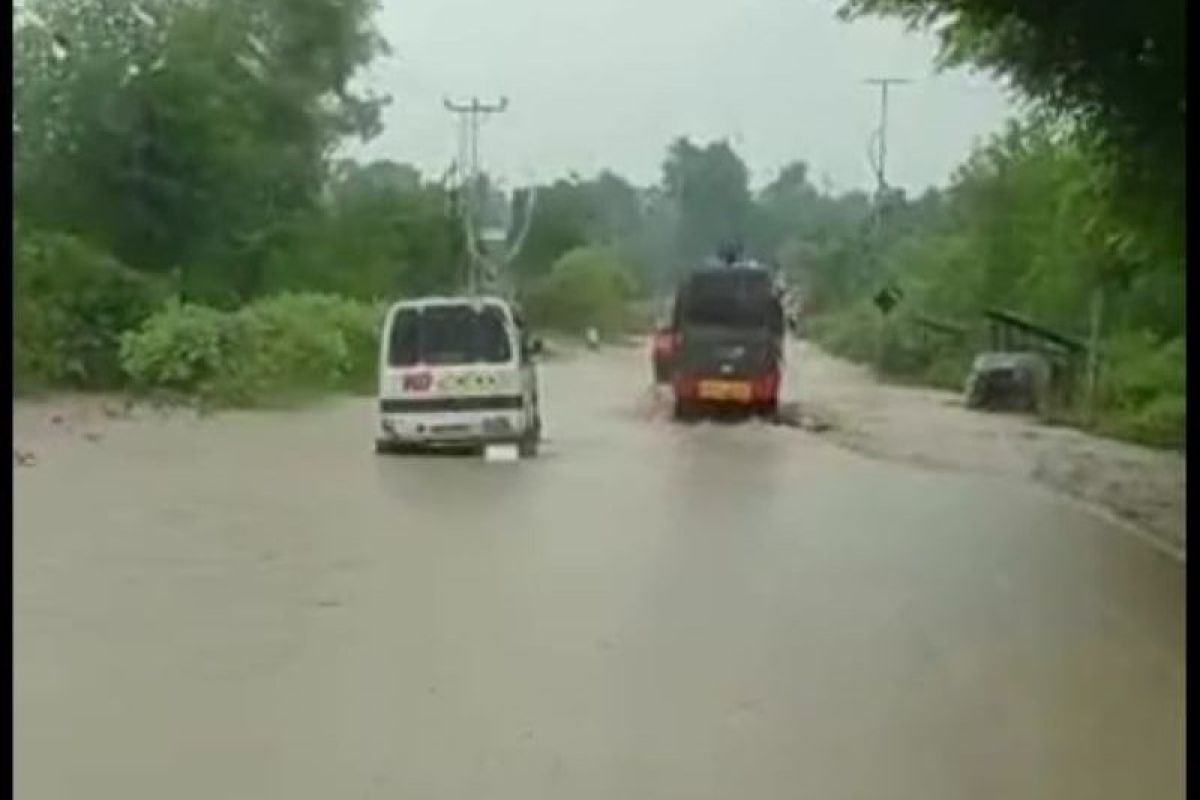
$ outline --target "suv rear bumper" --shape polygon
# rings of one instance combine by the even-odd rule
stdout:
[[[677,372],[671,377],[672,390],[676,401],[715,403],[722,403],[734,405],[758,405],[777,402],[781,380],[779,370],[749,375],[741,375],[735,376]],[[702,397],[700,390],[701,384],[706,381],[736,382],[749,384],[749,390],[744,399],[725,398],[717,399]]]

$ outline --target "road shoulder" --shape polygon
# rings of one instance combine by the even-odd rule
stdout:
[[[1090,435],[1071,428],[1047,426],[1027,417],[977,412],[965,409],[955,392],[881,384],[865,368],[834,358],[806,341],[792,344],[791,391],[806,412],[821,418],[828,427],[826,438],[863,454],[934,468],[972,471],[1031,480],[1116,516],[1162,550],[1183,561],[1186,556],[1186,457],[1180,453],[1162,451]]]

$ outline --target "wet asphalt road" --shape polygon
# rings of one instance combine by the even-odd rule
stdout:
[[[308,411],[112,424],[99,442],[46,433],[37,440],[38,466],[14,470],[14,756],[16,797],[26,800],[179,798],[513,798],[947,798],[1181,798],[1184,758],[1184,568],[1076,506],[1034,486],[875,462],[798,431],[759,424],[675,426],[646,397],[648,367],[642,353],[614,352],[546,366],[543,376],[549,443],[538,461],[496,465],[469,458],[376,458],[371,452],[370,400],[341,401]]]

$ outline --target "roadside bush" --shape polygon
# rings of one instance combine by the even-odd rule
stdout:
[[[382,304],[368,304],[333,295],[313,293],[280,294],[247,306],[244,312],[285,333],[292,325],[301,324],[312,330],[327,332],[340,338],[343,352],[339,359],[340,366],[332,384],[333,388],[358,391],[364,391],[373,386],[377,370],[379,329],[386,309]],[[299,341],[304,336],[298,332],[291,336]]]
[[[610,337],[625,330],[629,321],[628,304],[634,293],[634,288],[626,270],[616,256],[606,249],[589,247],[572,250],[557,260],[546,277],[536,284],[525,299],[530,320],[535,324],[564,332],[581,333],[588,327],[595,327],[602,336]]]
[[[897,316],[883,323],[878,364],[879,369],[886,375],[906,379],[916,379],[925,375],[934,362],[935,349],[905,317]]]
[[[879,321],[877,311],[868,303],[858,303],[840,311],[828,313],[809,319],[807,325],[808,336],[821,347],[833,355],[860,363],[871,363],[877,357]]]
[[[121,344],[121,365],[137,389],[150,389],[187,394],[207,394],[243,348],[231,314],[203,306],[173,302],[149,318],[140,329],[126,333]]]
[[[1186,349],[1183,337],[1161,343],[1148,333],[1142,332],[1114,338],[1107,343],[1100,390],[1097,425],[1104,432],[1154,446],[1180,447],[1184,445],[1186,425]]]
[[[643,300],[626,304],[624,318],[624,332],[633,335],[649,335],[655,330],[657,321],[656,307],[652,301]]]
[[[935,387],[957,392],[962,390],[971,366],[972,356],[965,348],[948,344],[936,349],[921,377],[921,381]]]
[[[195,305],[172,304],[151,318],[139,330],[126,335],[122,345],[122,364],[137,390],[151,392],[164,392],[195,397],[211,405],[248,407],[293,402],[323,392],[363,388],[373,376],[380,308],[332,296],[310,294],[269,297],[230,313]]]
[[[1164,394],[1186,394],[1186,352],[1183,337],[1163,342],[1146,332],[1139,332],[1110,339],[1103,350],[1104,394],[1105,403],[1116,408],[1129,409],[1145,405]]]
[[[1104,415],[1100,420],[1100,430],[1115,436],[1151,446],[1168,448],[1183,449],[1186,443],[1186,397],[1178,394],[1165,394],[1157,397],[1134,411]]]
[[[884,322],[878,311],[870,302],[860,302],[841,311],[829,313],[807,320],[808,334],[819,346],[834,355],[856,362],[877,366],[885,375],[904,381],[910,381],[955,391],[961,390],[973,357],[968,344],[932,334],[926,334],[901,310]]]
[[[13,222],[12,334],[14,392],[19,394],[48,388],[111,389],[122,383],[119,353],[121,334],[142,324],[166,296],[164,285],[129,268],[85,242],[66,234],[35,231]]]

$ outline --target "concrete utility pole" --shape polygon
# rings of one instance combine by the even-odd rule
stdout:
[[[887,138],[889,90],[891,86],[909,83],[907,79],[884,77],[866,79],[865,84],[878,86],[880,90],[880,121],[869,146],[868,157],[875,175],[877,184],[874,212],[872,218],[871,242],[867,249],[872,259],[877,258],[885,203],[887,196],[886,164],[887,158]],[[896,299],[894,282],[889,281],[876,297],[876,303],[882,312],[877,334],[876,371],[882,373],[884,365],[885,346],[889,335],[889,313]]]
[[[883,196],[887,187],[886,176],[887,140],[889,87],[893,85],[902,85],[912,82],[906,79],[894,78],[872,78],[864,81],[866,84],[879,86],[880,92],[880,124],[873,137],[874,141],[870,155],[877,182],[877,195],[880,200]]]
[[[458,162],[459,166],[458,175],[459,190],[463,198],[464,219],[468,244],[468,257],[467,274],[469,291],[474,295],[479,289],[479,271],[482,265],[477,254],[475,224],[479,211],[480,170],[478,141],[481,122],[487,115],[501,113],[507,109],[508,101],[504,96],[494,104],[483,103],[473,97],[469,103],[456,103],[444,98],[445,109],[459,116]]]

